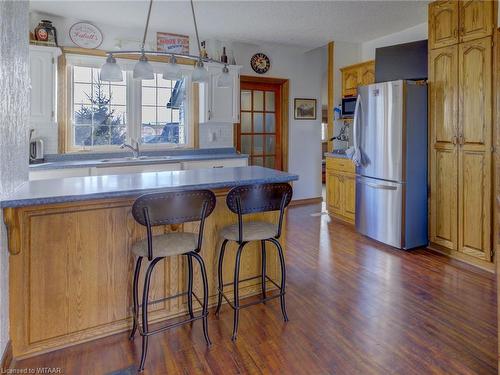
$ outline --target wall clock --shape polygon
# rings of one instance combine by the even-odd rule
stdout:
[[[267,72],[270,68],[270,61],[268,57],[263,53],[257,53],[252,56],[250,63],[252,68],[255,72],[259,74],[263,74]]]
[[[79,47],[93,49],[98,47],[101,45],[103,38],[101,31],[97,27],[92,24],[84,22],[78,22],[71,26],[69,33],[71,41]]]

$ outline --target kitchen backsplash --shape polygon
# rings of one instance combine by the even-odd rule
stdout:
[[[234,147],[234,125],[231,123],[203,123],[199,125],[199,148],[215,148]]]

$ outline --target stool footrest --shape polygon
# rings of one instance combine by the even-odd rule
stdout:
[[[209,315],[207,311],[207,314],[202,314],[186,320],[176,323],[148,332],[144,332],[141,324],[139,320],[140,313],[136,314],[138,315],[133,314],[133,318],[137,324],[138,330],[141,336],[149,336],[172,328],[204,318]],[[175,295],[151,301],[148,301],[147,305],[149,306],[163,302],[186,295],[189,295],[187,291]],[[192,294],[201,307],[203,308],[203,303],[197,295],[193,291]],[[142,304],[138,305],[139,311],[143,304]]]
[[[262,275],[258,275],[258,276],[251,277],[240,280],[239,279],[239,283],[240,283],[256,279],[261,279],[262,277]],[[268,276],[266,274],[266,279],[279,289],[281,288],[277,283]],[[232,282],[230,282],[223,284],[223,287],[227,286],[234,285],[234,281]]]
[[[149,336],[174,328],[178,327],[185,324],[193,322],[197,320],[205,318],[208,314],[209,313],[205,314],[202,314],[198,316],[194,316],[193,318],[188,319],[162,327],[159,328],[152,331],[144,332],[142,329],[141,325],[138,326],[140,335],[143,336]]]
[[[275,299],[284,295],[285,295],[285,291],[281,291],[281,286],[279,285],[272,279],[269,276],[265,275],[266,280],[267,280],[280,290],[280,293],[276,295],[260,299],[243,305],[235,306],[233,302],[228,299],[228,298],[220,288],[217,288],[218,291],[227,302],[230,307],[236,310],[242,309],[248,307],[258,304],[266,302],[270,300]],[[263,275],[258,275],[256,276],[247,278],[240,280],[239,279],[239,283],[256,279],[261,279]],[[234,281],[222,285],[227,286],[234,285]]]
[[[167,301],[171,299],[177,298],[186,295],[188,295],[188,292],[184,292],[176,295],[163,298],[156,300],[150,301],[149,300],[147,304],[148,306],[156,304]],[[193,292],[192,293],[192,294],[200,305],[203,306],[203,304],[202,302],[197,295]],[[140,308],[144,305],[139,303],[138,308]],[[133,310],[133,307],[130,308]]]

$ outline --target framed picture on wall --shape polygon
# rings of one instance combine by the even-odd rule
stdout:
[[[294,119],[299,120],[316,120],[317,115],[316,114],[316,99],[296,98],[294,100]]]

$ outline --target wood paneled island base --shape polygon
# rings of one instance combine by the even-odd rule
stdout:
[[[125,331],[131,328],[132,279],[134,260],[131,250],[133,242],[146,237],[146,229],[135,222],[131,214],[132,198],[128,197],[10,208],[4,208],[5,219],[8,229],[10,254],[10,331],[14,357],[19,359]],[[210,306],[216,304],[217,262],[220,247],[219,230],[226,225],[237,222],[237,216],[227,209],[225,199],[228,190],[216,190],[217,204],[214,213],[206,220],[203,246],[200,254],[205,260],[208,275]],[[156,299],[176,294],[187,289],[187,269],[182,256],[166,259],[156,273],[150,299]],[[185,297],[165,301],[151,307],[150,320],[156,322],[179,316],[187,312]],[[249,244],[244,250],[240,280],[260,275],[261,253],[256,244]],[[224,262],[224,279],[228,282],[233,280],[235,245],[231,243],[226,251]],[[267,253],[267,264],[268,274],[272,279],[280,281],[277,253],[271,249]],[[240,283],[240,297],[260,293],[260,281],[259,279]],[[158,232],[180,231],[197,232],[197,222],[182,225],[162,227]],[[277,220],[278,212],[247,215],[244,220]],[[195,294],[202,296],[201,282],[195,266]],[[269,283],[268,291],[274,287]]]

